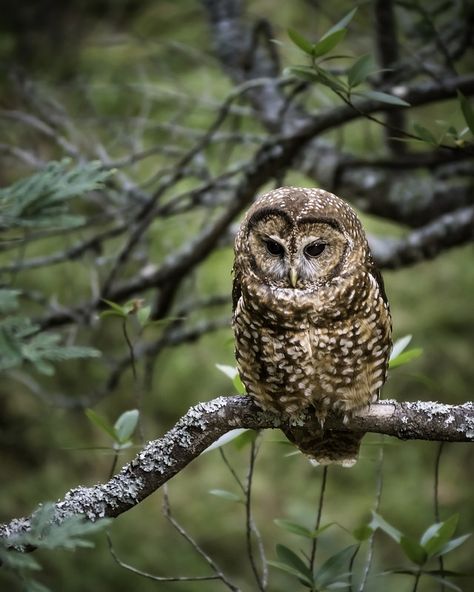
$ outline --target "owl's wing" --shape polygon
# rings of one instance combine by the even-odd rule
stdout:
[[[237,305],[241,295],[241,287],[240,274],[236,270],[234,266],[233,273],[234,275],[232,291],[232,311],[235,312]]]
[[[377,267],[371,256],[369,263],[369,271],[376,281],[380,290],[380,293],[386,305],[388,305],[388,300],[385,289],[383,277],[381,273]]]

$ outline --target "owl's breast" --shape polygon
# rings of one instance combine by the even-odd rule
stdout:
[[[272,322],[266,323],[264,319],[258,319],[248,311],[244,303],[240,301],[235,312],[233,324],[236,341],[236,357],[241,378],[248,394],[254,397],[263,408],[291,414],[297,413],[309,405],[313,397],[315,368],[313,362],[312,340],[310,335],[308,322],[303,323],[298,330],[277,328]]]
[[[234,329],[236,340],[236,355],[241,378],[248,392],[264,408],[296,414],[313,404],[323,417],[325,408],[340,408],[345,414],[366,406],[378,393],[385,380],[390,348],[390,313],[377,287],[369,274],[363,274],[356,281],[346,282],[335,291],[330,286],[318,292],[308,293],[285,290],[277,291],[259,286],[250,290],[243,289],[234,314]]]

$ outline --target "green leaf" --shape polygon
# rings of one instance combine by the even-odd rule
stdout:
[[[334,522],[329,523],[318,529],[314,530],[309,529],[302,525],[287,519],[274,519],[274,523],[281,528],[287,531],[300,536],[311,539],[317,538],[320,534],[326,530],[331,526],[334,525]]]
[[[317,81],[317,76],[313,68],[309,66],[303,65],[292,66],[288,67],[283,70],[283,75],[287,76],[291,75],[308,81],[313,82]]]
[[[463,115],[470,132],[474,135],[474,112],[468,98],[466,97],[458,90],[458,97]]]
[[[453,536],[457,526],[459,518],[459,514],[455,514],[445,521],[440,523],[434,523],[427,529],[420,539],[420,543],[430,556],[439,551],[451,538]]]
[[[39,582],[38,581],[27,578],[28,579],[25,579],[23,583],[25,592],[51,592],[51,589],[45,586]]]
[[[107,311],[102,311],[99,315],[100,318],[112,317],[116,317],[123,318],[127,315],[124,315],[121,311],[120,313],[116,311],[112,310],[105,310]]]
[[[18,308],[18,297],[21,293],[21,290],[9,289],[0,289],[0,314],[8,313]]]
[[[29,554],[17,551],[13,549],[7,549],[6,546],[11,539],[0,539],[0,558],[1,566],[5,568],[9,568],[13,570],[27,570],[38,571],[42,569],[41,565]]]
[[[439,582],[444,584],[446,588],[448,588],[457,592],[464,592],[461,588],[455,585],[454,583],[447,579],[447,577],[471,577],[472,574],[457,572],[450,570],[442,569],[444,570],[428,570],[424,569],[423,574],[428,576]]]
[[[254,430],[248,429],[242,432],[239,436],[233,440],[233,445],[237,450],[241,450],[252,443],[257,438],[258,432]]]
[[[32,362],[35,367],[37,371],[46,376],[52,376],[55,374],[55,370],[53,365],[46,361],[41,359],[31,359],[30,361]]]
[[[220,437],[202,452],[204,453],[209,452],[216,449],[221,447],[236,439],[244,433],[250,431],[252,431],[245,428],[237,428],[232,430],[231,430],[225,434]]]
[[[238,372],[237,368],[229,365],[217,364],[215,364],[215,367],[224,374],[232,381],[238,376]]]
[[[317,43],[313,46],[312,53],[313,57],[320,57],[328,53],[338,45],[346,35],[346,30],[342,29],[325,36]]]
[[[120,305],[119,304],[112,301],[106,299],[102,299],[102,301],[106,303],[112,310],[117,315],[121,317],[125,317],[127,316],[127,312],[125,311],[124,306]],[[105,317],[107,312],[110,314],[110,311],[104,311],[106,312],[100,314]]]
[[[345,84],[334,76],[320,67],[315,65],[314,67],[306,66],[296,66],[288,68],[287,71],[291,74],[314,83],[320,83],[330,88],[335,92],[347,93],[347,90]]]
[[[104,182],[114,171],[104,170],[101,162],[88,162],[75,165],[71,167],[71,161],[66,159],[59,162],[50,162],[44,169],[9,186],[0,190],[0,227],[7,228],[24,227],[22,228],[37,227],[61,228],[76,227],[84,222],[84,216],[72,215],[68,213],[68,201],[89,191],[103,187]]]
[[[364,524],[352,530],[352,533],[354,537],[357,541],[362,542],[368,539],[372,535],[374,531],[372,527],[368,524]]]
[[[245,394],[245,388],[240,378],[237,368],[232,366],[219,364],[215,364],[216,368],[224,374],[231,379],[234,387],[238,394]]]
[[[289,548],[281,544],[276,544],[276,551],[278,559],[284,564],[292,568],[298,572],[298,576],[310,583],[314,582],[313,581],[313,575],[311,571],[304,561],[295,553]]]
[[[352,65],[347,72],[348,86],[352,88],[357,86],[366,80],[367,77],[373,69],[374,65],[372,57],[370,54],[365,54],[357,59]]]
[[[414,348],[404,352],[395,358],[390,360],[389,364],[389,368],[392,369],[405,364],[421,356],[423,352],[423,348]]]
[[[448,580],[443,576],[445,575],[439,576],[432,575],[427,572],[424,571],[423,573],[429,575],[436,581],[443,585],[444,586],[439,589],[448,588],[457,592],[463,592],[462,588],[458,586],[457,586],[452,582]]]
[[[139,415],[139,409],[133,409],[125,412],[121,414],[117,420],[114,425],[114,430],[116,434],[116,438],[119,444],[123,444],[129,441],[135,430],[138,423]]]
[[[285,519],[274,519],[273,522],[279,527],[287,531],[309,539],[313,538],[311,530],[304,526],[289,520]]]
[[[373,531],[379,529],[387,534],[394,540],[398,543],[400,543],[402,535],[401,532],[387,522],[376,512],[372,512],[372,518],[369,524]]]
[[[237,375],[233,380],[233,385],[238,394],[243,395],[245,394],[246,390],[244,385],[239,375]]]
[[[304,583],[310,587],[312,587],[313,583],[313,579],[308,577],[304,576],[301,572],[287,564],[279,561],[268,560],[267,563],[271,566],[275,567],[298,578],[304,582]]]
[[[151,311],[151,307],[152,306],[148,305],[142,307],[137,310],[137,318],[141,327],[144,327],[148,322],[150,318]]]
[[[390,356],[390,360],[391,360],[399,356],[406,348],[408,346],[412,339],[412,335],[409,334],[405,336],[396,340],[393,346],[392,351]]]
[[[84,411],[89,420],[106,433],[116,442],[118,441],[116,432],[113,426],[103,417],[98,414],[92,409],[89,408]]]
[[[326,587],[330,584],[335,582],[340,578],[348,575],[347,569],[350,559],[358,545],[351,545],[345,548],[331,556],[320,568],[315,575],[315,581],[318,587]]]
[[[291,28],[287,30],[288,35],[293,43],[300,49],[305,53],[312,56],[313,48],[313,44],[297,31]]]
[[[335,32],[346,29],[348,24],[350,23],[354,16],[357,11],[357,7],[353,9],[339,21],[326,32],[321,39],[322,40],[326,38]]]
[[[471,533],[468,533],[450,541],[445,545],[437,552],[436,552],[434,556],[442,556],[446,554],[455,549],[464,543],[471,535]]]
[[[65,519],[59,525],[55,521],[55,505],[51,503],[45,503],[33,515],[31,521],[31,528],[29,532],[23,533],[9,539],[14,545],[24,545],[26,544],[48,549],[63,548],[72,550],[78,547],[94,547],[93,543],[83,537],[101,530],[113,521],[110,519],[102,519],[95,522],[91,522],[80,515],[71,516]]]
[[[124,312],[126,316],[136,313],[141,308],[143,301],[140,299],[133,299],[129,301],[128,301],[122,306],[123,312]]]
[[[413,127],[416,133],[420,139],[429,144],[437,146],[439,143],[435,137],[430,130],[419,124],[415,123]]]
[[[410,104],[402,99],[396,96],[384,92],[369,90],[362,93],[353,93],[364,97],[369,98],[382,103],[394,105],[399,106],[410,106]]]
[[[314,66],[314,76],[313,80],[322,84],[328,87],[335,92],[347,92],[346,86],[343,82],[327,71],[322,68],[318,66]]]
[[[232,502],[241,502],[243,501],[241,497],[241,496],[227,490],[219,489],[213,489],[208,491],[210,494]]]
[[[420,566],[424,564],[427,560],[428,556],[425,550],[419,543],[412,539],[404,535],[402,535],[400,542],[401,547],[405,553],[408,558],[415,563]]]

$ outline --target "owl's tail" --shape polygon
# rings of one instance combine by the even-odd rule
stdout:
[[[303,453],[309,457],[310,462],[321,465],[336,464],[346,467],[352,467],[357,461],[361,441],[364,435],[362,432],[351,432],[320,428],[322,429],[308,433],[308,430],[295,426],[291,426],[283,430],[288,439],[296,445]]]

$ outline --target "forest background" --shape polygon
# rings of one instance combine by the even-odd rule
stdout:
[[[0,286],[10,292],[0,301],[4,336],[12,313],[32,319],[42,336],[54,333],[62,338],[34,342],[36,330],[24,329],[24,349],[2,347],[0,394],[0,521],[31,513],[39,503],[57,499],[72,487],[106,481],[111,471],[130,461],[145,441],[162,436],[193,404],[237,391],[223,368],[235,366],[230,326],[232,245],[235,228],[252,195],[279,185],[320,186],[348,199],[359,211],[384,274],[396,339],[412,334],[410,362],[392,370],[383,397],[404,401],[436,401],[456,405],[472,400],[474,308],[472,304],[473,153],[472,76],[473,11],[468,2],[348,2],[196,1],[109,1],[34,2],[8,3],[0,24],[0,178],[1,190]],[[228,465],[246,482],[250,456],[252,468],[252,514],[262,538],[254,538],[253,556],[260,573],[259,540],[271,562],[279,559],[276,543],[297,553],[313,544],[295,532],[294,522],[313,530],[320,501],[323,469],[313,467],[273,429],[254,437],[249,432],[197,459],[170,482],[166,493],[175,517],[235,585],[249,591],[262,586],[249,559],[247,503]],[[459,514],[457,536],[473,531],[472,477],[474,458],[472,444],[402,441],[368,434],[358,464],[350,470],[332,466],[327,473],[320,526],[335,523],[318,536],[317,564],[353,542],[352,531],[369,520],[373,509],[402,532],[417,540],[429,525]],[[38,551],[33,556],[43,570],[0,570],[0,588],[10,590],[43,585],[53,590],[221,590],[224,581],[155,581],[119,566],[103,533],[94,535],[94,549]],[[164,515],[162,489],[108,526],[114,552],[126,563],[158,576],[207,576],[210,566]],[[365,589],[393,591],[413,590],[413,572],[376,576],[385,570],[414,569],[400,545],[381,528],[375,535],[373,564]],[[451,585],[471,590],[473,541],[469,539],[445,558],[445,568],[470,575],[450,579]],[[114,444],[109,427],[121,416],[134,424],[133,408],[141,411],[133,434]],[[269,565],[269,590],[282,591],[300,585],[292,575]],[[333,45],[314,61],[308,47],[338,23]],[[363,577],[367,540],[354,566],[355,590]],[[353,94],[338,86],[358,60],[359,67],[352,70]],[[448,585],[421,577],[419,591]],[[11,185],[35,174],[29,185]],[[352,108],[361,99],[365,115]]]

